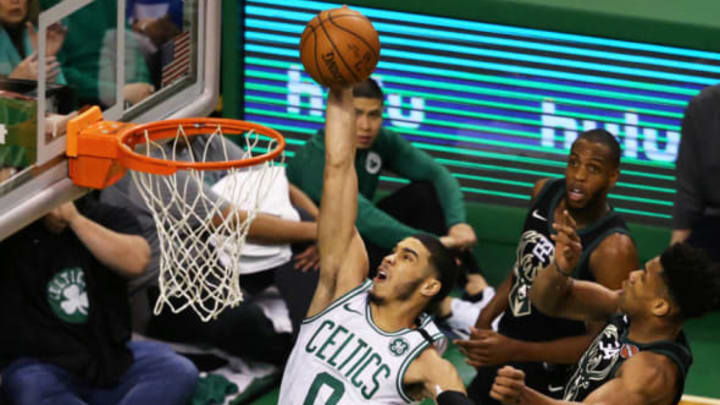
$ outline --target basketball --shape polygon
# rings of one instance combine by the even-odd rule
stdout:
[[[334,88],[346,87],[362,81],[369,77],[374,70],[379,58],[380,46],[378,34],[369,20],[362,14],[345,6],[322,11],[307,24],[301,36],[300,45],[300,57],[306,71],[315,81],[324,86]]]

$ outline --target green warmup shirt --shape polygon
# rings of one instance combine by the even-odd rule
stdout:
[[[375,206],[372,202],[377,186],[380,173],[384,169],[412,181],[427,181],[433,184],[442,208],[446,223],[448,227],[466,221],[466,214],[461,190],[459,184],[446,168],[436,162],[426,153],[414,147],[400,135],[382,128],[371,149],[357,150],[355,165],[358,178],[359,191],[357,227],[362,236],[380,247],[390,248],[404,238],[422,232],[396,220]],[[297,151],[294,158],[290,160],[287,169],[287,175],[290,182],[300,188],[317,203],[321,200],[323,173],[325,160],[324,133],[320,131],[309,139],[307,143]]]

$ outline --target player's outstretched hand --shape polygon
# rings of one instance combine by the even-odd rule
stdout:
[[[555,241],[555,262],[561,272],[570,274],[577,265],[582,253],[582,244],[576,230],[577,226],[575,221],[570,215],[568,211],[564,210],[560,218],[553,223],[553,227],[558,233],[551,235],[552,240]]]
[[[514,355],[517,341],[494,331],[489,329],[481,329],[471,328],[471,337],[467,340],[455,340],[454,343],[458,345],[459,349],[466,357],[466,363],[474,367],[479,367],[492,366],[507,363],[515,360]]]
[[[514,368],[510,366],[506,366],[500,369],[499,369],[490,392],[490,396],[506,405],[518,405],[523,403],[523,394],[525,387],[525,376],[523,371]]]

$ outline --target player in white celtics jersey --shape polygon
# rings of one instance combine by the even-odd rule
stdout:
[[[407,238],[399,242],[392,253],[383,260],[374,279],[368,280],[368,258],[363,242],[354,226],[357,214],[358,185],[354,164],[356,145],[353,97],[350,89],[329,91],[326,114],[324,183],[318,223],[318,241],[320,256],[320,273],[318,285],[284,373],[280,392],[279,405],[297,405],[402,404],[429,397],[444,405],[473,404],[466,396],[463,383],[453,365],[442,358],[431,342],[442,338],[439,331],[423,311],[444,298],[454,285],[458,270],[451,255],[436,238],[425,235]]]

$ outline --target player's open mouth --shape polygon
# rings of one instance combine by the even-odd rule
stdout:
[[[585,192],[579,188],[571,188],[567,190],[568,198],[572,201],[579,201],[583,200],[585,196]]]
[[[383,281],[387,280],[388,276],[387,272],[386,272],[383,270],[379,270],[376,276],[375,277],[375,281]]]

